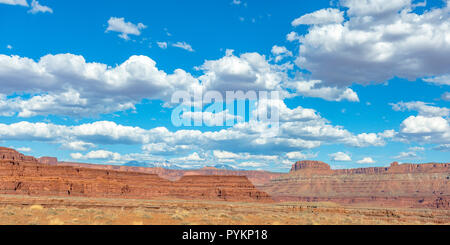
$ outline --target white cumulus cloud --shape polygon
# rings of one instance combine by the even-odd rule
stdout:
[[[365,157],[362,159],[357,161],[357,163],[362,164],[368,164],[375,163],[375,161],[370,157]]]
[[[293,55],[291,51],[289,51],[286,47],[282,46],[280,46],[274,45],[271,50],[271,52],[275,57],[275,62],[279,62],[280,61],[286,57],[289,57]]]
[[[443,107],[437,107],[432,105],[434,104],[430,103],[427,103],[419,101],[416,101],[412,102],[404,102],[392,103],[390,104],[395,111],[401,111],[410,110],[417,111],[421,116],[428,117],[446,117],[450,115],[450,109]]]
[[[141,23],[135,24],[130,22],[126,22],[124,18],[112,17],[108,20],[108,26],[106,30],[106,32],[112,31],[121,33],[118,36],[126,40],[130,40],[129,35],[134,35],[138,36],[141,35],[141,30],[146,28],[147,26]]]
[[[167,42],[157,42],[158,47],[160,47],[162,49],[167,49],[167,45],[168,47]]]
[[[337,9],[327,8],[329,9],[322,9],[302,16],[292,21],[292,26],[305,25],[327,24],[337,23],[341,23],[345,20],[343,16],[344,12]]]
[[[301,68],[310,71],[312,79],[320,80],[331,86],[346,87],[353,83],[364,84],[381,83],[396,77],[414,80],[421,78],[448,76],[450,72],[450,45],[450,23],[448,1],[443,8],[434,8],[421,13],[414,13],[410,0],[342,0],[340,5],[345,7],[349,19],[341,23],[319,24],[312,24],[306,34],[297,38],[293,34],[287,37],[291,40],[298,39],[300,44],[296,64]]]
[[[17,5],[28,7],[29,6],[27,2],[27,0],[0,0],[0,4]]]
[[[190,52],[194,52],[194,50],[191,45],[185,42],[177,42],[171,45],[174,47],[180,48],[186,50]]]
[[[286,153],[286,157],[291,160],[300,160],[309,159],[317,157],[317,153],[305,153],[297,151],[293,151],[295,152],[290,152]]]
[[[345,162],[347,162],[352,161],[351,157],[345,153],[343,152],[337,152],[329,155],[332,161]]]
[[[30,13],[35,14],[40,12],[43,13],[47,13],[45,12],[52,13],[53,13],[53,11],[50,7],[41,5],[38,1],[34,0],[33,0],[31,4],[31,9],[27,12]]]
[[[412,152],[413,151],[409,152],[401,152],[397,155],[392,158],[399,159],[413,159],[418,157],[416,152]]]

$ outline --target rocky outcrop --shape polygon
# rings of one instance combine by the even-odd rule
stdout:
[[[345,204],[353,204],[364,203],[377,206],[424,207],[429,207],[449,209],[450,193],[450,164],[444,163],[404,164],[392,163],[390,167],[379,167],[348,169],[331,170],[326,163],[309,161],[303,161],[294,164],[290,173],[275,179],[260,188],[277,200],[286,201],[332,201]]]
[[[56,157],[40,157],[39,159],[38,157],[38,162],[40,163],[53,165],[57,165],[58,161]]]
[[[327,164],[321,161],[313,161],[307,160],[305,161],[299,161],[294,164],[293,165],[290,171],[290,172],[294,172],[296,171],[309,169],[320,170],[331,170],[331,167]]]
[[[387,171],[389,173],[450,173],[450,163],[434,163],[414,164],[408,163],[398,164],[397,162],[393,162],[390,166]]]
[[[331,170],[331,167],[326,163],[319,161],[308,161],[299,161],[294,164],[293,165],[289,173],[299,174],[306,173],[312,173],[318,175],[342,175],[365,174],[377,174],[396,173],[400,174],[415,173],[446,173],[450,172],[450,163],[432,163],[414,164],[406,163],[400,164],[396,162],[391,163],[390,167],[371,167],[365,168],[343,169]]]
[[[291,174],[300,173],[301,173],[306,176],[307,175],[317,175],[315,174],[325,175],[332,174],[332,172],[331,167],[327,164],[323,162],[319,161],[314,161],[306,160],[304,161],[299,161],[293,164],[290,171]]]
[[[186,176],[177,181],[166,180],[155,174],[135,172],[67,166],[61,166],[41,163],[33,157],[27,157],[11,149],[0,148],[0,194],[17,194],[39,196],[70,196],[93,197],[147,199],[158,198],[173,198],[219,200],[234,201],[271,201],[270,197],[264,192],[257,190],[253,184],[244,176]]]
[[[26,156],[12,149],[3,147],[0,147],[0,160],[4,160],[21,161],[37,162],[37,161],[34,157],[28,156]]]
[[[156,174],[162,178],[174,181],[178,180],[187,175],[217,175],[240,176],[244,176],[248,178],[254,185],[259,186],[270,182],[270,180],[274,179],[280,176],[285,175],[284,173],[276,173],[264,171],[238,170],[230,170],[218,169],[213,167],[209,167],[200,169],[192,170],[178,170],[174,169],[154,168],[141,167],[125,166],[107,165],[93,164],[84,163],[62,162],[58,162],[57,165],[62,166],[68,166],[88,168],[101,169],[114,170],[132,172],[136,172]]]

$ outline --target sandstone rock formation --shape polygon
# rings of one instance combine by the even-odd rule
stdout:
[[[66,166],[61,166],[41,163],[33,157],[29,157],[7,148],[0,148],[0,194],[16,194],[40,196],[73,196],[119,198],[150,199],[160,197],[164,198],[171,197],[187,199],[196,199],[242,201],[271,201],[270,197],[265,193],[257,190],[251,182],[244,176],[186,176],[177,181],[172,181],[161,178],[156,174],[152,174],[136,172]]]
[[[147,199],[171,197],[191,199],[254,201],[270,201],[268,194],[278,201],[329,201],[346,204],[382,207],[383,206],[429,208],[450,209],[450,163],[400,164],[394,162],[388,167],[376,167],[332,170],[327,163],[316,161],[300,161],[295,163],[288,174],[259,171],[246,171],[224,170],[210,167],[197,170],[173,170],[161,168],[154,168],[58,162],[56,158],[44,157],[37,159],[19,153],[11,149],[0,147],[0,193],[36,195],[137,198]],[[259,192],[254,185],[258,186]]]
[[[450,209],[450,163],[402,164],[392,163],[390,167],[379,167],[333,170],[324,162],[302,161],[294,164],[289,174],[275,179],[260,188],[278,200],[325,201],[330,201],[348,204],[364,203],[377,206],[427,207]]]
[[[88,168],[103,169],[123,171],[134,172],[138,172],[156,174],[161,177],[169,180],[174,181],[179,180],[182,176],[191,175],[219,175],[240,176],[244,176],[248,178],[255,186],[259,186],[270,182],[270,180],[274,179],[280,176],[285,175],[285,173],[276,173],[264,171],[238,170],[230,170],[218,169],[213,167],[209,167],[200,169],[192,170],[178,170],[174,169],[154,168],[140,167],[124,166],[108,165],[92,164],[84,163],[62,162],[58,162],[57,165],[62,166],[68,166]]]
[[[321,161],[313,161],[308,160],[304,161],[299,161],[294,164],[293,165],[290,171],[291,172],[293,172],[301,170],[312,169],[331,170],[331,167],[327,164]]]
[[[29,156],[26,156],[12,149],[3,147],[0,147],[0,160],[4,160],[23,161],[29,161],[34,162],[38,161],[33,157]]]
[[[58,161],[56,157],[40,157],[39,159],[38,157],[38,162],[40,163],[53,165],[57,165]]]

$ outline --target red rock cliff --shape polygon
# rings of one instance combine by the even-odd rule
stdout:
[[[323,162],[319,161],[313,161],[308,160],[304,161],[299,161],[292,165],[292,167],[290,171],[291,172],[307,169],[312,169],[329,170],[331,169],[329,165]]]
[[[264,192],[258,191],[246,177],[232,176],[189,176],[173,182],[162,178],[155,174],[77,167],[52,165],[39,163],[34,157],[27,157],[11,149],[0,148],[0,194],[15,194],[45,196],[73,196],[96,197],[149,199],[157,197],[173,197],[187,199],[197,199],[243,201],[271,201],[270,197]]]
[[[206,168],[195,170],[181,170],[158,168],[137,167],[129,166],[104,165],[83,163],[61,162],[56,163],[60,166],[70,166],[88,168],[100,169],[117,170],[131,172],[138,172],[156,174],[163,178],[168,179],[174,181],[178,180],[186,175],[217,175],[240,176],[244,176],[248,178],[253,184],[259,186],[269,182],[271,180],[286,174],[282,173],[276,173],[264,171],[238,170],[226,170],[214,168]]]
[[[56,157],[41,157],[37,159],[39,163],[54,165],[57,165],[58,161]]]
[[[378,206],[423,207],[450,209],[450,164],[446,163],[402,164],[392,163],[390,167],[377,167],[331,170],[325,162],[303,161],[294,164],[289,174],[277,178],[260,188],[277,200],[328,201],[350,204],[357,203],[367,203]]]

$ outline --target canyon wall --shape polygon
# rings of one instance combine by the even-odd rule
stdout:
[[[238,201],[271,201],[270,197],[265,193],[257,190],[251,182],[244,176],[209,176],[199,175],[182,177],[176,181],[172,181],[162,178],[156,174],[136,172],[66,166],[59,166],[52,163],[46,164],[41,163],[33,157],[27,157],[9,148],[0,148],[0,194],[17,194],[39,196],[72,196],[118,198],[150,199],[155,198],[169,198],[196,199]]]
[[[277,178],[260,188],[265,191],[276,200],[283,201],[330,201],[345,204],[361,204],[379,206],[424,207],[450,209],[450,163],[402,164],[392,163],[390,167],[379,167],[332,170],[327,163],[312,161],[302,161],[294,164],[289,174]]]
[[[155,174],[165,179],[175,181],[180,179],[184,176],[189,175],[216,175],[239,176],[244,176],[248,178],[254,185],[259,186],[267,183],[271,180],[286,174],[284,173],[276,173],[264,171],[240,170],[230,170],[218,169],[213,167],[201,168],[203,169],[187,170],[157,168],[137,167],[129,166],[106,165],[94,164],[83,163],[65,162],[57,162],[56,164],[60,166],[68,166],[88,168],[114,170],[132,172],[137,172]],[[43,161],[42,161],[42,163],[48,163]],[[41,161],[42,157],[38,160]]]
[[[193,199],[268,201],[272,198],[277,201],[305,201],[309,202],[328,201],[344,204],[381,207],[428,208],[450,209],[450,163],[403,164],[393,163],[388,167],[376,167],[332,170],[327,163],[316,161],[301,161],[294,164],[288,174],[259,171],[245,171],[223,170],[209,167],[197,170],[173,170],[169,169],[58,162],[56,158],[48,157],[37,159],[23,155],[9,149],[0,147],[0,193],[39,195],[52,195],[137,198],[175,197]],[[259,192],[254,185],[258,185]]]

